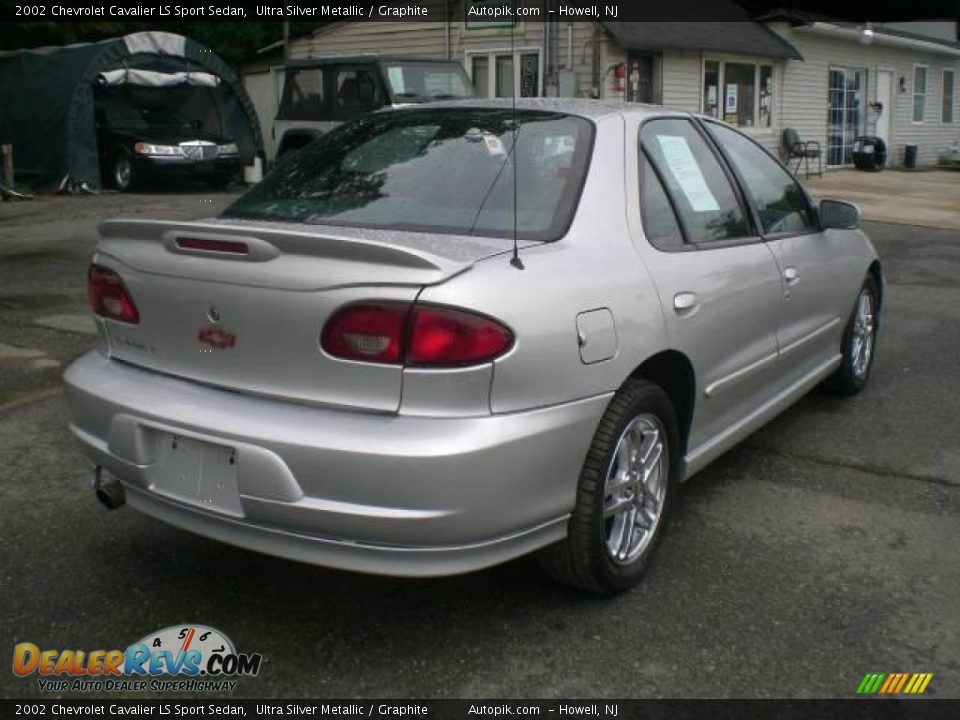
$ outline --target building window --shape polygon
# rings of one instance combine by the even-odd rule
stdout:
[[[955,72],[952,70],[944,70],[942,77],[943,81],[942,104],[942,112],[941,119],[943,123],[950,123],[954,122]]]
[[[485,97],[488,95],[489,77],[489,58],[485,55],[476,55],[471,58],[471,63],[470,67],[471,73],[471,78],[475,94],[479,97]]]
[[[924,121],[924,114],[927,85],[927,68],[924,66],[914,66],[913,99],[913,113],[912,118],[913,122],[919,123]]]
[[[702,111],[707,115],[721,119],[737,127],[769,129],[773,124],[773,106],[774,84],[772,65],[712,60],[706,60],[703,67],[703,82]]]
[[[475,93],[479,97],[512,97],[518,87],[517,97],[537,97],[541,95],[540,55],[538,50],[519,50],[513,53],[498,51],[468,52],[466,65],[469,70]]]

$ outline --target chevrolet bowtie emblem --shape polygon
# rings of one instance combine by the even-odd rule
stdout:
[[[232,333],[228,332],[217,326],[213,325],[207,325],[200,328],[197,335],[198,341],[209,345],[214,348],[223,349],[234,347],[236,343],[236,336]]]

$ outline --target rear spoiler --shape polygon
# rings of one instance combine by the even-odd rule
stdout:
[[[337,265],[343,265],[346,276],[357,276],[356,264],[363,263],[363,284],[406,284],[427,285],[441,282],[468,269],[479,259],[508,251],[510,247],[505,240],[452,236],[449,243],[438,244],[435,237],[424,233],[358,229],[315,226],[307,230],[298,225],[261,222],[216,220],[189,222],[125,219],[101,221],[97,251],[143,272],[173,275],[180,277],[258,285],[257,278],[273,274],[283,269],[285,288],[306,290],[317,288],[316,264],[302,262],[308,258],[321,258],[330,262],[324,265],[326,280],[336,276]],[[247,252],[230,253],[198,248],[215,246],[217,243],[247,246]],[[357,285],[356,280],[343,285]]]

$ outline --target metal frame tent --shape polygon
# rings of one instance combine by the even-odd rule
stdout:
[[[254,108],[235,72],[213,52],[187,37],[166,32],[148,31],[92,43],[0,52],[0,143],[13,144],[15,169],[19,181],[36,190],[54,190],[68,182],[99,188],[101,184],[95,121],[95,97],[97,88],[123,81],[120,70],[130,83],[142,86],[168,85],[172,78],[179,78],[184,86],[219,87],[217,112],[222,126],[238,145],[243,163],[248,166],[263,149],[263,140]],[[159,74],[168,80],[157,80]]]

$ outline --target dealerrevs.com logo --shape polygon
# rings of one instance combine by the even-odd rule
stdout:
[[[247,654],[237,652],[231,640],[218,630],[200,625],[171,626],[147,636],[123,650],[74,650],[42,649],[34,643],[24,642],[14,646],[13,672],[20,677],[38,676],[39,690],[44,691],[233,691],[237,684],[236,677],[258,675],[263,658],[259,653]]]

